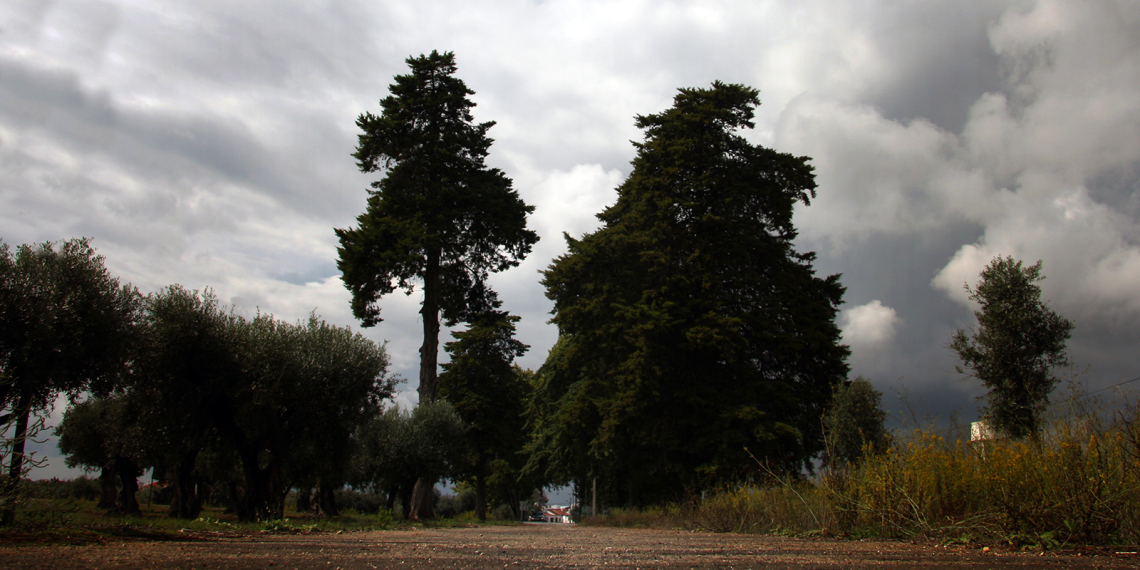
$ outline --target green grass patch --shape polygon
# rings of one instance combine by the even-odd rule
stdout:
[[[177,519],[166,516],[167,507],[141,505],[141,515],[122,515],[96,510],[94,501],[70,499],[31,499],[17,511],[16,523],[12,527],[0,529],[0,541],[10,544],[89,544],[112,540],[158,540],[191,541],[222,536],[238,536],[270,533],[293,534],[353,532],[421,528],[467,527],[476,524],[474,517],[459,519],[440,519],[424,522],[398,520],[390,510],[382,509],[377,513],[363,514],[349,510],[337,517],[319,517],[306,513],[287,513],[283,519],[270,521],[242,522],[235,515],[217,507],[205,507],[197,519]],[[489,521],[480,524],[504,525],[519,524],[512,521]]]

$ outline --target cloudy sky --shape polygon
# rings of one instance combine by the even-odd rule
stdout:
[[[796,212],[800,249],[817,251],[820,274],[841,273],[848,288],[840,324],[853,351],[852,372],[871,378],[898,412],[894,391],[904,390],[918,413],[974,419],[979,385],[956,374],[947,342],[954,329],[974,324],[964,287],[995,254],[1044,263],[1044,291],[1053,308],[1077,324],[1070,346],[1072,360],[1093,390],[1140,376],[1140,83],[1140,4],[1126,0],[942,1],[427,1],[320,1],[5,0],[0,9],[0,239],[11,245],[89,235],[113,272],[148,293],[170,283],[214,291],[244,315],[260,310],[293,321],[315,311],[332,323],[356,326],[336,266],[334,227],[349,227],[364,208],[369,177],[358,172],[352,158],[360,112],[377,112],[393,76],[406,72],[405,57],[437,50],[456,52],[460,76],[475,93],[477,121],[497,120],[489,163],[510,175],[524,200],[538,208],[530,221],[543,239],[524,264],[492,280],[509,310],[522,316],[519,337],[533,347],[521,364],[537,369],[556,337],[538,273],[565,250],[563,231],[576,236],[598,227],[594,214],[613,201],[640,138],[632,117],[667,109],[677,87],[706,86],[715,80],[746,84],[762,90],[753,142],[813,159],[820,185],[818,198]],[[384,303],[385,323],[364,333],[388,344],[396,372],[409,379],[399,400],[413,404],[419,342],[418,296],[395,295]]]

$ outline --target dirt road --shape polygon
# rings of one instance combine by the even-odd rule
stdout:
[[[38,569],[83,568],[138,568],[393,569],[422,568],[532,569],[541,568],[646,568],[665,569],[714,568],[898,568],[1130,568],[1140,568],[1140,555],[1103,551],[1099,557],[1073,553],[1043,555],[972,548],[949,548],[893,542],[863,542],[702,533],[679,531],[580,527],[571,525],[537,524],[533,525],[430,529],[312,535],[190,536],[178,541],[115,541],[81,546],[0,544],[0,568]]]

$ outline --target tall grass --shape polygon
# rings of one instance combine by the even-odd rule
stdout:
[[[1140,423],[1135,404],[1108,418],[1088,413],[1073,413],[1052,420],[1037,439],[970,442],[966,429],[942,431],[924,427],[896,435],[895,442],[885,453],[867,458],[857,466],[828,470],[811,481],[778,481],[762,486],[727,489],[685,507],[673,507],[645,512],[621,511],[605,524],[670,526],[716,531],[939,538],[945,540],[1000,541],[1028,547],[1051,547],[1069,543],[1140,543]]]
[[[917,431],[905,442],[851,470],[834,472],[825,477],[820,490],[828,495],[840,530],[868,531],[891,536],[966,534],[1008,537],[1012,540],[1078,540],[1084,542],[1140,541],[1140,482],[1135,442],[1123,423],[1101,430],[1091,423],[1061,422],[1037,440],[969,443],[960,437],[951,440],[929,432]]]

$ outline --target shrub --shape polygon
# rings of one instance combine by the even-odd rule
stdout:
[[[436,511],[439,516],[445,518],[454,518],[475,509],[476,495],[473,485],[460,484],[455,487],[456,494],[450,495],[444,495],[439,498],[437,505]]]
[[[345,488],[336,491],[336,503],[339,510],[347,512],[350,510],[362,514],[377,514],[385,504],[384,498],[374,493],[364,493],[354,490]]]
[[[515,512],[508,504],[500,504],[492,513],[492,520],[507,521],[516,520]]]
[[[85,476],[81,476],[71,480],[62,480],[55,478],[48,480],[24,480],[21,484],[28,498],[35,499],[53,499],[97,500],[100,496],[101,490],[99,481]]]
[[[836,388],[829,409],[822,419],[825,430],[826,453],[824,460],[832,467],[858,463],[864,455],[882,452],[889,447],[889,437],[884,425],[887,416],[881,407],[882,393],[874,388],[870,381],[859,377],[852,381],[841,384]]]
[[[1094,416],[1055,420],[1037,439],[968,442],[960,432],[952,441],[929,431],[918,430],[904,443],[852,470],[827,479],[836,507],[848,514],[843,519],[849,528],[869,528],[889,536],[964,534],[1005,538],[1013,542],[1032,542],[1046,536],[1095,543],[1140,539],[1140,529],[1136,525],[1140,508],[1140,452],[1128,437],[1129,417],[1103,428]]]

